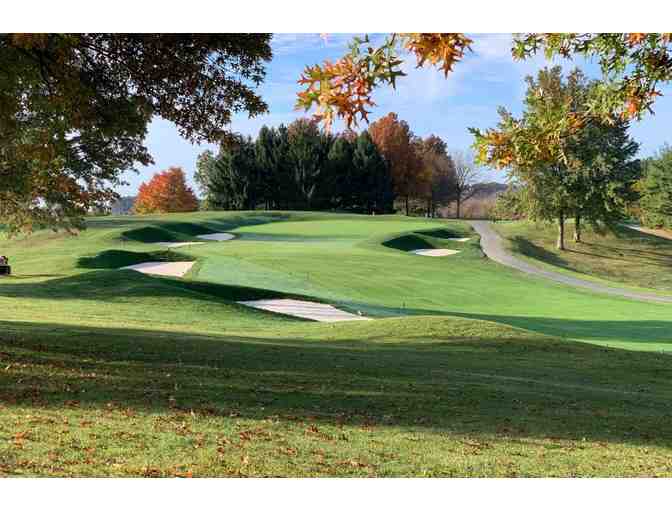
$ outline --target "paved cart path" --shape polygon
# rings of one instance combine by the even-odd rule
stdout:
[[[629,290],[622,288],[613,287],[599,283],[585,280],[561,273],[540,268],[514,256],[505,249],[503,239],[492,227],[491,222],[474,220],[469,222],[474,229],[481,237],[481,247],[486,256],[494,261],[532,275],[552,280],[556,282],[593,291],[627,298],[653,302],[672,303],[672,296],[668,297],[650,293]]]

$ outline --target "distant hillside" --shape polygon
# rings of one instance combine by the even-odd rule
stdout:
[[[134,205],[136,198],[135,196],[128,196],[126,197],[122,197],[111,205],[111,214],[116,215],[123,215],[132,214],[132,209]]]
[[[484,182],[476,185],[477,190],[473,198],[485,198],[490,196],[499,194],[505,191],[508,187],[508,185],[504,183],[494,182]]]

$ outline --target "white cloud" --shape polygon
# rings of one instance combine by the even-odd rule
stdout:
[[[273,34],[271,45],[274,55],[279,56],[303,53],[310,51],[323,51],[326,49],[346,49],[354,34],[337,34],[299,33],[292,34],[286,33]]]

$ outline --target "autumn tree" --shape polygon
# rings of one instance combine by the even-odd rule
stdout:
[[[417,139],[414,144],[416,152],[421,162],[422,170],[419,175],[421,196],[426,202],[427,215],[431,217],[435,216],[438,207],[445,206],[455,199],[457,182],[454,162],[448,153],[446,143],[436,135],[431,135],[424,139]]]
[[[530,218],[558,222],[557,248],[565,249],[565,220],[574,216],[576,227],[576,240],[580,242],[581,226],[583,219],[594,225],[613,226],[623,218],[626,203],[633,199],[633,185],[639,176],[638,163],[633,159],[638,147],[627,135],[628,123],[617,117],[608,122],[598,117],[592,118],[582,115],[590,105],[591,90],[600,84],[589,83],[581,71],[576,69],[563,79],[561,67],[540,70],[536,78],[527,77],[528,88],[522,118],[516,119],[507,110],[500,109],[501,120],[497,128],[483,132],[473,129],[479,158],[482,163],[501,168],[508,168],[514,180],[522,185]],[[568,126],[558,133],[558,125]]]
[[[139,214],[182,212],[190,212],[198,209],[198,201],[191,188],[187,186],[184,171],[179,167],[170,167],[168,170],[155,174],[148,183],[142,183],[139,188],[139,192],[134,207],[134,213]]]
[[[0,34],[0,217],[10,233],[30,230],[35,224],[69,228],[83,228],[82,216],[89,210],[108,202],[116,196],[113,190],[120,183],[123,172],[151,163],[152,159],[144,143],[148,124],[155,115],[175,123],[181,135],[191,141],[219,142],[228,135],[224,127],[229,124],[234,112],[246,112],[252,116],[267,111],[267,106],[254,90],[265,77],[265,63],[271,59],[270,34],[97,34]]]
[[[526,81],[528,86],[524,103],[524,112],[518,120],[502,107],[499,111],[501,119],[497,128],[482,131],[475,129],[470,130],[475,135],[478,161],[497,168],[508,168],[512,178],[518,181],[525,187],[529,216],[533,219],[557,221],[558,231],[557,248],[564,250],[565,221],[573,209],[575,196],[571,192],[572,175],[568,171],[570,160],[567,153],[567,147],[574,132],[581,127],[578,113],[584,105],[582,100],[585,96],[585,76],[578,70],[573,71],[564,82],[560,66],[550,69],[546,68],[539,71],[537,77],[527,76]],[[556,125],[567,125],[573,118],[577,124],[574,130],[568,129],[560,137],[556,136]]]
[[[419,158],[416,149],[413,145],[414,136],[406,122],[398,119],[396,113],[390,113],[369,126],[369,132],[371,137],[390,167],[393,181],[395,194],[404,200],[406,216],[408,215],[410,199],[416,195],[421,185],[420,174],[422,170],[422,163]]]

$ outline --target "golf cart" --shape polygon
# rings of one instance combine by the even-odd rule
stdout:
[[[9,266],[9,261],[7,257],[5,256],[0,256],[0,276],[7,276],[11,274],[11,266]]]

